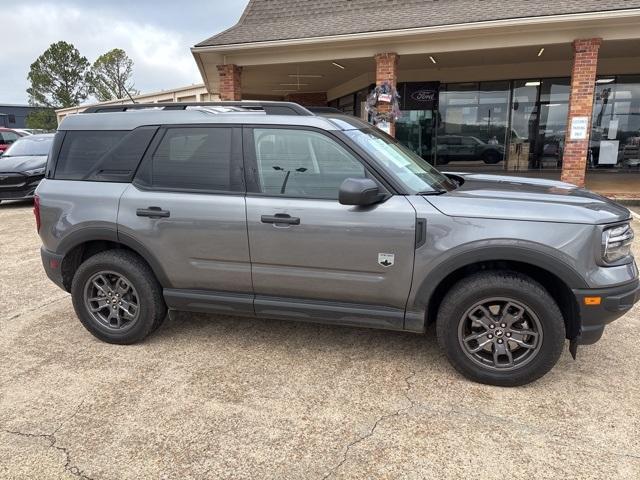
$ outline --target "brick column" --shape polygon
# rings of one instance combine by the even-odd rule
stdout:
[[[242,99],[241,88],[241,76],[242,68],[232,64],[226,64],[224,65],[217,65],[217,69],[219,74],[219,87],[220,91],[219,94],[221,100],[234,101],[238,101]]]
[[[390,83],[395,88],[397,88],[398,64],[398,53],[388,52],[386,53],[380,53],[375,55],[376,67],[376,85],[380,85],[386,82]],[[386,103],[378,103],[378,112],[387,112],[391,111],[391,105]],[[390,134],[395,137],[395,124],[392,120]]]
[[[597,65],[598,61],[598,51],[603,39],[597,38],[581,39],[573,41],[574,58],[573,62],[569,108],[563,156],[563,162],[561,180],[567,182],[583,187],[584,186],[590,135]],[[570,140],[572,120],[576,117],[588,117],[587,138],[579,140]]]

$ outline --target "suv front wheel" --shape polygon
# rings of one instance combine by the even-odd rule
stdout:
[[[89,332],[102,341],[118,344],[131,344],[140,341],[158,328],[166,316],[167,311],[161,288],[150,267],[135,253],[124,250],[108,250],[92,256],[80,265],[73,279],[71,292],[75,311],[81,322]]]
[[[555,301],[539,283],[524,274],[505,271],[480,272],[463,279],[453,286],[443,300],[439,309],[437,321],[438,342],[455,368],[465,376],[477,382],[501,386],[518,386],[534,381],[549,371],[557,362],[562,352],[565,338],[565,328],[562,314]]]

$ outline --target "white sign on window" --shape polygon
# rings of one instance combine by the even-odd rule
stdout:
[[[583,140],[587,139],[588,130],[589,122],[589,117],[585,116],[581,116],[577,117],[573,117],[571,121],[570,140]]]
[[[600,151],[598,161],[598,165],[617,165],[618,159],[619,141],[605,140],[600,141]]]
[[[381,121],[376,124],[376,127],[388,134],[391,134],[391,126],[390,122],[385,121]]]
[[[619,120],[617,119],[613,119],[609,121],[608,132],[607,138],[610,140],[614,140],[616,139],[619,125]]]

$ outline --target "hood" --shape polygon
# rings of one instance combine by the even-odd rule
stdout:
[[[43,156],[12,156],[6,157],[4,156],[0,157],[0,172],[5,173],[20,173],[29,170],[45,167],[47,160],[47,155]]]
[[[597,194],[564,182],[532,178],[478,174],[455,174],[464,179],[463,185],[454,190],[438,196],[425,197],[431,204],[443,213],[450,216],[520,220],[567,223],[602,224],[630,219],[630,211],[614,202]]]

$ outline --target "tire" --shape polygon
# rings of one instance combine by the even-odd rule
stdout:
[[[82,324],[93,335],[104,342],[116,344],[132,344],[142,340],[158,328],[163,322],[167,313],[167,308],[162,295],[162,289],[153,272],[146,262],[133,252],[122,250],[109,250],[94,255],[81,264],[73,278],[71,292],[75,311]],[[93,313],[90,308],[99,309]]]
[[[562,314],[555,301],[539,283],[527,276],[516,272],[502,271],[488,271],[474,274],[461,280],[453,286],[444,298],[439,308],[436,327],[438,342],[454,368],[469,379],[481,383],[499,386],[519,386],[535,381],[553,368],[562,353],[565,339],[565,326]]]
[[[487,151],[483,156],[483,162],[486,164],[493,165],[499,163],[501,160],[500,156],[497,152],[491,151]]]

